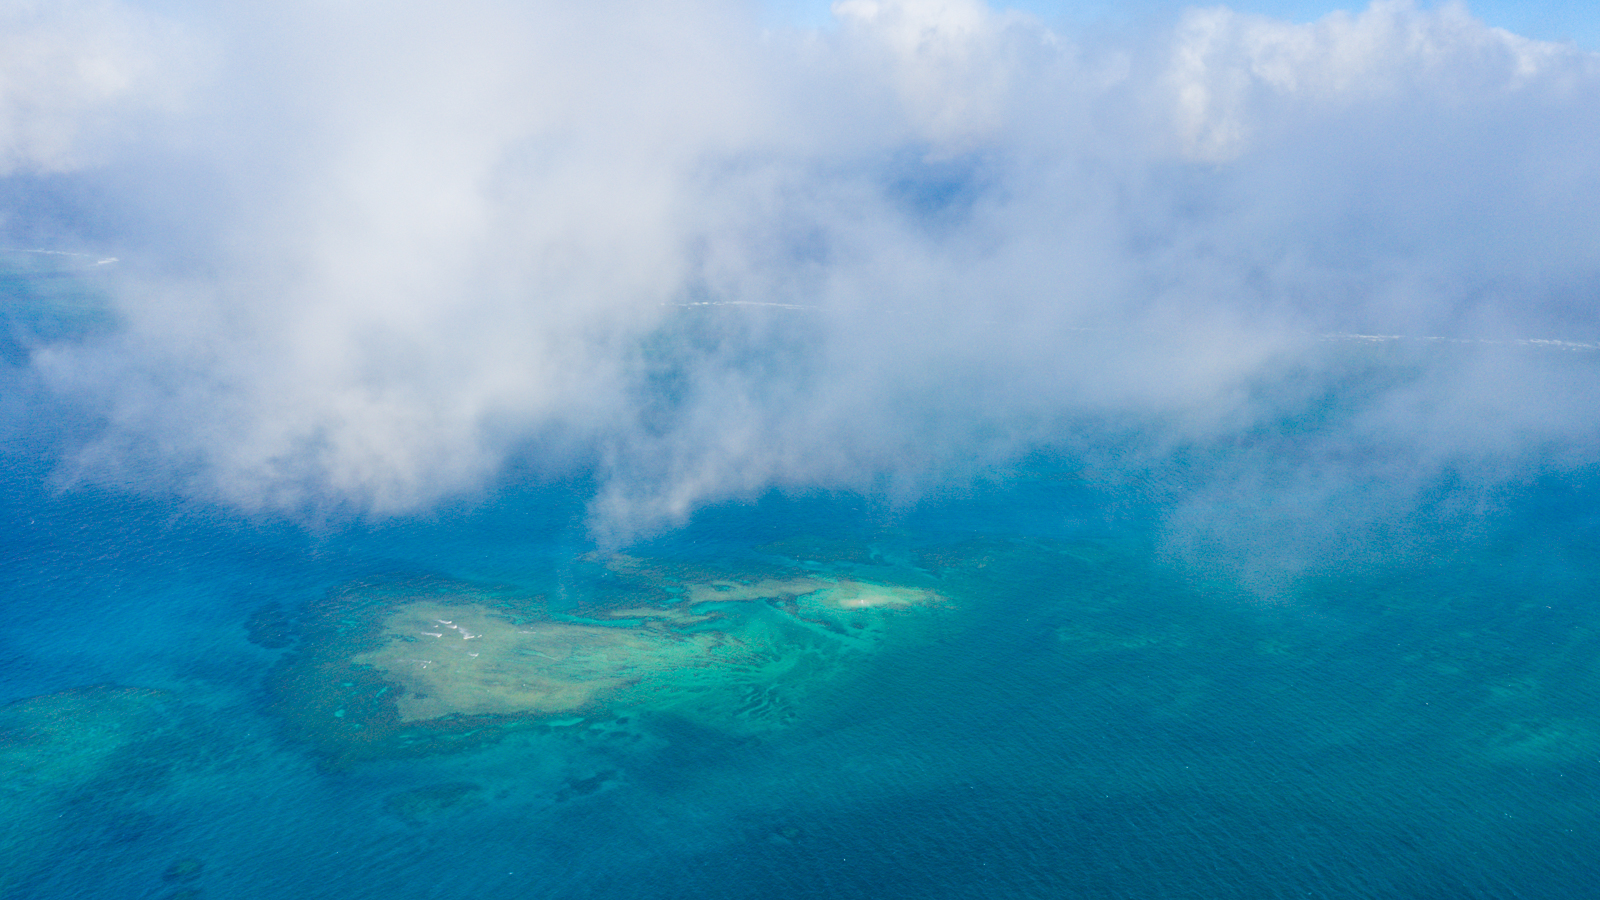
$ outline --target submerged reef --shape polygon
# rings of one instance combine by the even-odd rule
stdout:
[[[412,825],[427,825],[468,812],[485,804],[484,790],[480,785],[470,782],[449,782],[398,792],[386,798],[384,807],[387,812]]]
[[[770,566],[729,571],[616,556],[580,560],[576,567],[589,572],[560,607],[515,588],[433,578],[361,582],[344,586],[300,616],[297,648],[282,659],[268,680],[274,708],[296,737],[310,743],[334,766],[387,757],[438,753],[471,748],[519,729],[555,728],[624,710],[680,716],[705,727],[738,734],[780,727],[796,720],[796,704],[814,684],[846,669],[849,661],[877,647],[895,617],[944,604],[944,597],[926,588],[879,583]]]
[[[107,843],[126,843],[140,836],[138,801],[165,782],[172,768],[190,758],[188,733],[195,727],[190,711],[164,691],[100,684],[28,698],[0,707],[0,861],[0,895],[8,895],[56,858],[53,849],[69,833],[80,846],[98,835]]]

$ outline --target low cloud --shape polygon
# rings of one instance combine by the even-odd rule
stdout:
[[[54,0],[48,3],[17,0],[0,5],[0,166],[0,176],[21,172],[65,172],[104,162],[135,137],[128,132],[155,114],[179,112],[181,85],[205,65],[205,59],[179,25],[110,0]]]
[[[286,515],[402,514],[493,487],[506,470],[593,473],[595,533],[616,542],[682,522],[702,505],[780,487],[868,489],[902,501],[997,470],[1044,446],[1125,475],[1204,457],[1171,501],[1172,549],[1190,554],[1261,545],[1263,521],[1319,553],[1341,553],[1427,502],[1451,472],[1487,490],[1536,470],[1592,464],[1600,178],[1600,57],[1487,27],[1456,4],[1423,11],[1394,1],[1297,25],[1216,8],[1192,9],[1111,47],[972,0],[845,0],[826,29],[764,30],[751,8],[718,1],[588,7],[473,0],[445,14],[427,3],[294,4],[148,13],[124,6],[95,21],[142,22],[142,31],[67,23],[50,32],[56,58],[140,59],[118,93],[85,93],[60,65],[19,89],[33,98],[76,89],[92,103],[13,103],[12,181],[75,166],[98,206],[51,227],[103,236],[126,260],[114,334],[35,347],[32,370],[60,397],[103,423],[61,460],[61,482],[112,481]],[[142,33],[184,34],[188,50],[148,62]],[[71,134],[68,151],[29,135]]]

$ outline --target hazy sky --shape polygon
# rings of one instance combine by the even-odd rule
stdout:
[[[115,333],[33,347],[30,365],[5,376],[45,404],[8,413],[13,435],[74,415],[93,424],[62,443],[56,482],[171,492],[278,516],[389,515],[492,489],[507,472],[595,478],[595,533],[620,539],[681,521],[704,504],[780,488],[851,488],[905,501],[992,472],[1041,445],[1124,475],[1185,458],[1204,483],[1175,501],[1174,524],[1245,504],[1236,518],[1327,545],[1352,542],[1450,482],[1493,486],[1594,462],[1600,275],[1600,55],[1491,27],[1464,8],[1387,2],[1321,17],[1163,5],[1113,28],[1021,14],[970,0],[843,0],[826,26],[771,28],[771,11],[743,3],[286,2],[271,4],[67,0],[0,3],[0,179],[8,244],[118,255]],[[1174,544],[1222,540],[1192,529]]]

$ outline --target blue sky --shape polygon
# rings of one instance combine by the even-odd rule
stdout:
[[[1600,7],[1547,0],[1516,2],[1509,0],[1480,0],[1466,4],[1472,13],[1489,24],[1527,37],[1553,41],[1572,41],[1588,49],[1600,49]],[[1110,0],[1019,0],[1007,5],[1026,10],[1049,20],[1064,20],[1070,23],[1124,18],[1143,13],[1159,14],[1165,8],[1220,5],[1203,2],[1184,4],[1161,0],[1138,0],[1134,2],[1114,2]],[[1258,13],[1300,22],[1311,21],[1339,8],[1354,11],[1362,6],[1305,0],[1241,0],[1227,5],[1239,11]],[[829,22],[831,0],[761,0],[775,20],[814,25]],[[1418,2],[1420,9],[1438,4]]]

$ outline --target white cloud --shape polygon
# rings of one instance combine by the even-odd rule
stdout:
[[[127,134],[132,113],[175,110],[182,99],[183,74],[173,70],[202,65],[180,29],[173,24],[111,0],[8,0],[0,4],[0,173],[66,171],[101,162],[137,136]],[[172,66],[174,58],[186,58],[180,65]]]
[[[1187,10],[1178,24],[1169,76],[1176,107],[1176,123],[1185,151],[1197,158],[1222,162],[1246,150],[1257,129],[1292,125],[1303,116],[1416,96],[1443,108],[1491,102],[1519,92],[1551,87],[1551,81],[1592,83],[1597,73],[1595,56],[1568,46],[1535,41],[1481,24],[1460,3],[1448,3],[1433,11],[1418,11],[1406,0],[1380,0],[1356,15],[1340,11],[1305,25],[1237,13],[1225,7]]]
[[[291,4],[196,14],[186,29],[215,37],[213,78],[190,88],[194,113],[162,126],[182,152],[133,166],[113,157],[92,177],[151,262],[118,299],[126,327],[106,339],[40,348],[35,367],[58,391],[103,415],[105,427],[64,465],[63,478],[137,481],[263,510],[403,512],[491,484],[512,456],[598,472],[597,529],[617,537],[679,521],[702,504],[778,486],[854,486],[908,497],[1054,441],[1134,467],[1172,450],[1258,434],[1348,381],[1359,366],[1317,334],[1351,332],[1600,339],[1592,298],[1600,280],[1593,137],[1600,107],[1595,56],[1490,30],[1455,6],[1423,11],[1393,2],[1299,26],[1217,9],[1189,10],[1168,30],[1116,47],[1085,47],[1027,17],[957,0],[847,0],[836,7],[840,28],[764,33],[744,8],[711,2],[582,6],[472,0],[446,14],[422,3]],[[1496,354],[1493,365],[1540,383],[1540,417],[1517,417],[1515,395],[1485,393],[1488,356],[1418,357],[1292,454],[1276,484],[1312,484],[1324,472],[1340,487],[1315,494],[1325,506],[1358,491],[1398,504],[1428,477],[1387,478],[1388,494],[1345,464],[1358,445],[1435,470],[1468,457],[1505,460],[1591,439],[1586,382]],[[140,222],[204,221],[163,246]],[[162,193],[147,185],[199,179],[215,190]],[[1248,484],[1247,473],[1217,471],[1213,490]],[[1139,426],[1147,440],[1089,446]]]
[[[1027,78],[1031,52],[1048,48],[1056,41],[1034,18],[1013,10],[995,11],[980,0],[840,0],[832,8],[848,35],[882,56],[867,62],[866,78],[887,78],[901,103],[901,112],[924,140],[965,149],[988,135],[1003,122],[1009,93],[1017,89],[1017,79]]]

